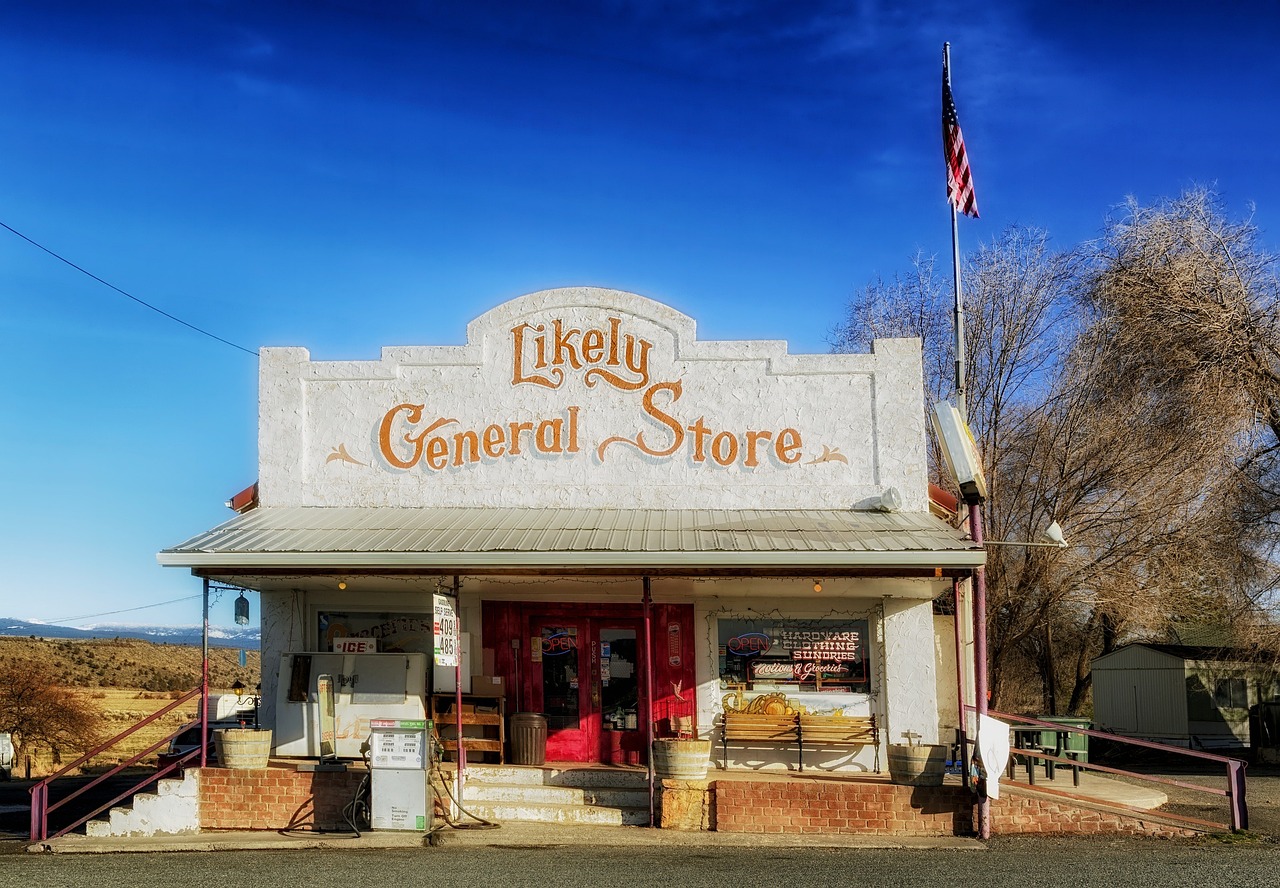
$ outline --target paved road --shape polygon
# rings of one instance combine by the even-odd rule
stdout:
[[[509,886],[681,886],[898,886],[922,888],[971,884],[1045,888],[1060,886],[1186,886],[1192,888],[1274,885],[1280,850],[1273,844],[1258,842],[1234,845],[1202,841],[1007,839],[993,841],[986,851],[938,851],[849,849],[685,848],[427,848],[411,850],[351,851],[343,850],[128,854],[105,855],[13,854],[0,856],[0,886],[85,888],[90,885],[166,886],[250,885],[256,888],[396,884],[454,888],[505,888]]]

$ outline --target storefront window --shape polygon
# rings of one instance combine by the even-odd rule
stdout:
[[[434,638],[431,614],[353,613],[320,612],[318,616],[318,637],[323,651],[331,650],[334,639],[343,637],[376,639],[378,653],[424,653],[430,655],[434,653]]]
[[[870,693],[867,620],[816,619],[812,620],[784,619],[756,620],[719,619],[719,673],[723,685],[744,690],[776,690],[802,692],[843,692]]]
[[[542,632],[542,648],[541,659],[544,713],[550,730],[575,729],[579,727],[579,710],[580,690],[578,668],[579,647],[576,627],[543,627]]]

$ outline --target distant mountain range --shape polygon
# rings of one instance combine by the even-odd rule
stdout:
[[[139,639],[151,642],[188,645],[201,644],[202,630],[200,626],[159,626],[107,624],[86,628],[76,628],[0,617],[0,636],[11,636],[72,639],[119,638]],[[260,645],[260,632],[257,626],[231,628],[210,626],[209,641],[211,645],[257,650]]]

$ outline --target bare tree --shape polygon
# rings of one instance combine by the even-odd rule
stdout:
[[[1244,516],[1268,525],[1272,542],[1280,528],[1280,262],[1260,246],[1259,233],[1250,220],[1232,221],[1225,216],[1217,196],[1207,189],[1195,189],[1149,208],[1130,200],[1119,218],[1110,221],[1099,251],[1100,267],[1086,294],[1101,329],[1115,341],[1116,369],[1126,380],[1176,404],[1215,412],[1217,421],[1234,428],[1243,440],[1242,474],[1255,489],[1241,501]],[[1187,417],[1173,415],[1170,421],[1183,421]]]
[[[56,764],[64,750],[87,748],[94,743],[101,727],[101,715],[92,702],[73,690],[55,684],[45,665],[38,661],[29,659],[0,662],[0,731],[8,731],[12,736],[16,755],[33,754],[43,749],[51,752]]]
[[[1091,659],[1128,638],[1158,636],[1174,621],[1255,613],[1259,593],[1272,581],[1275,507],[1278,397],[1274,262],[1257,250],[1252,227],[1225,223],[1203,191],[1150,211],[1130,204],[1123,219],[1109,224],[1103,239],[1068,253],[1054,253],[1043,233],[1013,228],[972,255],[965,266],[969,413],[989,472],[988,536],[998,540],[1030,540],[1053,519],[1069,527],[1071,550],[995,547],[987,553],[993,702],[1075,712],[1086,702]],[[929,261],[916,257],[910,277],[877,282],[855,297],[834,346],[863,350],[874,335],[921,335],[926,349],[926,381],[934,400],[951,395],[950,297]],[[1023,680],[1029,674],[1041,678],[1033,692]],[[1194,328],[1203,321],[1213,329],[1203,335]]]

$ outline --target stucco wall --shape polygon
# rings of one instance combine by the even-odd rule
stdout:
[[[387,347],[376,361],[312,361],[304,348],[268,348],[261,350],[259,499],[264,506],[479,506],[686,508],[865,508],[891,486],[901,491],[904,511],[926,511],[923,392],[919,340],[881,340],[870,355],[789,355],[783,341],[698,341],[693,320],[660,303],[620,291],[579,288],[534,293],[500,305],[471,323],[463,346]]]

